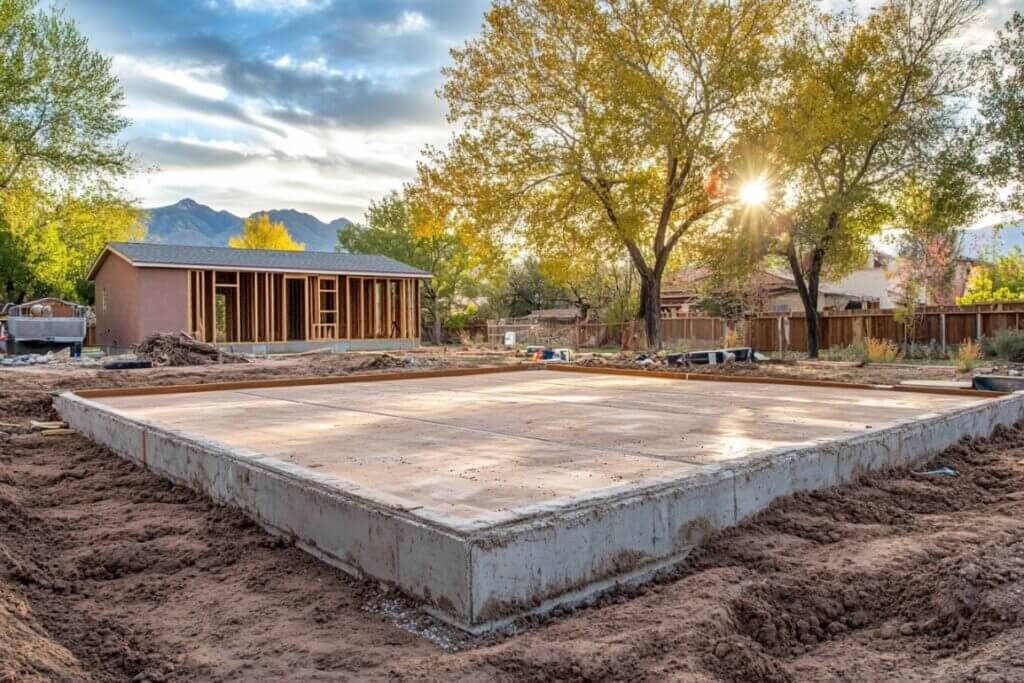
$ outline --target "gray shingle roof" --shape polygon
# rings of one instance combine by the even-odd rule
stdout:
[[[240,249],[138,242],[112,242],[106,246],[136,265],[152,265],[208,267],[243,270],[258,270],[265,269],[327,273],[375,274],[420,277],[430,277],[431,274],[386,256],[327,252]],[[102,254],[89,275],[93,277],[103,259]]]

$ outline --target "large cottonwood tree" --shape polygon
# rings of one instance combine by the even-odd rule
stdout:
[[[815,13],[785,59],[788,85],[769,111],[765,137],[773,141],[774,176],[783,191],[782,246],[805,309],[810,357],[817,357],[820,341],[817,305],[822,272],[840,273],[868,248],[869,240],[892,218],[891,200],[912,172],[929,163],[957,125],[956,101],[967,91],[966,59],[950,42],[976,19],[981,0],[887,0],[862,19],[850,13]]]
[[[733,154],[736,124],[766,90],[782,33],[801,3],[789,0],[499,0],[486,15],[482,35],[454,52],[443,93],[458,133],[446,151],[430,150],[428,162],[465,218],[460,224],[474,245],[500,253],[519,244],[542,257],[564,241],[594,250],[610,248],[627,253],[641,280],[641,311],[650,345],[658,347],[661,282],[677,244],[696,226],[710,219],[731,200],[723,175]]]

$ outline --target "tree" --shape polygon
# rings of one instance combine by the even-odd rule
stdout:
[[[122,176],[131,170],[133,160],[116,137],[129,123],[121,113],[125,96],[111,69],[110,59],[90,49],[87,40],[61,10],[35,11],[36,0],[0,0],[0,192],[7,190],[23,175],[32,176],[47,175],[51,180],[66,181],[101,175],[108,177]]]
[[[1024,300],[1024,254],[1018,247],[1009,253],[995,259],[991,265],[974,267],[971,271],[964,296],[958,297],[957,304],[964,305]]]
[[[125,98],[107,58],[91,50],[86,39],[61,10],[37,11],[35,0],[0,0],[0,281],[3,298],[19,303],[29,296],[55,295],[90,300],[92,293],[85,272],[106,241],[141,238],[145,232],[139,222],[140,213],[117,187],[117,182],[133,170],[133,160],[117,137],[129,123],[121,112]]]
[[[787,200],[783,202],[779,245],[789,264],[805,310],[810,357],[817,357],[820,344],[817,307],[822,272],[838,276],[864,260],[871,235],[878,233],[891,216],[890,199],[908,172],[927,162],[929,152],[942,144],[954,122],[954,99],[966,92],[965,59],[946,44],[975,19],[981,0],[887,0],[863,20],[850,13],[816,14],[784,58],[788,83],[767,114],[767,130]]]
[[[3,193],[3,205],[0,211],[0,272],[3,278],[3,299],[19,304],[29,298],[51,295],[88,302],[93,300],[92,284],[87,280],[87,273],[93,261],[107,242],[142,239],[146,230],[141,223],[142,213],[128,200],[115,193],[98,189],[76,194],[47,194],[41,188],[43,184],[33,179],[22,179],[18,186]]]
[[[423,286],[423,301],[424,319],[431,325],[434,343],[442,344],[442,324],[451,315],[454,306],[472,285],[472,262],[469,250],[453,229],[443,211],[431,211],[426,204],[423,193],[408,187],[406,196],[393,191],[377,202],[372,202],[367,212],[365,224],[357,224],[338,231],[338,250],[364,254],[382,254],[434,274]],[[408,195],[418,193],[422,204],[417,208]]]
[[[977,182],[976,144],[970,139],[956,139],[951,145],[941,151],[931,163],[910,173],[894,200],[895,216],[894,223],[901,228],[898,245],[898,259],[893,279],[903,292],[902,306],[911,317],[918,301],[928,304],[953,304],[955,297],[951,289],[957,259],[962,247],[962,230],[975,220],[981,209],[984,198]]]
[[[543,256],[553,243],[565,242],[594,251],[612,248],[627,253],[640,278],[640,309],[650,346],[659,346],[660,292],[663,275],[678,244],[693,227],[709,220],[731,200],[725,177],[734,149],[737,120],[753,106],[772,69],[783,28],[802,4],[788,0],[504,0],[487,12],[482,36],[451,52],[455,63],[444,71],[449,118],[460,130],[445,151],[428,150],[428,163],[454,206],[464,212],[468,242],[485,253],[498,254],[521,245]]]
[[[480,294],[487,302],[480,310],[481,315],[491,318],[517,318],[524,317],[534,310],[552,308],[569,305],[572,295],[567,289],[552,280],[544,271],[538,258],[530,254],[524,258],[512,260],[503,269],[490,268],[490,276],[482,288]]]
[[[1002,201],[1004,208],[1017,212],[1024,212],[1024,15],[1015,11],[1013,16],[997,34],[994,44],[983,52],[981,63],[981,71],[984,87],[979,99],[980,111],[983,118],[982,129],[989,144],[985,170],[989,178],[1001,186],[1008,187],[1009,192]]]
[[[305,245],[294,241],[283,223],[272,223],[267,213],[262,213],[244,219],[242,234],[229,237],[229,247],[240,249],[251,249],[297,251],[305,251]]]

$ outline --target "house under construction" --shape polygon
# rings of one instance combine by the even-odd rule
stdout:
[[[421,324],[419,304],[422,284],[431,274],[385,256],[322,252],[256,250],[130,242],[108,243],[89,272],[96,285],[96,342],[107,349],[126,349],[151,334],[185,331],[199,339],[247,351],[292,351],[328,346],[339,350],[408,348],[419,344]]]

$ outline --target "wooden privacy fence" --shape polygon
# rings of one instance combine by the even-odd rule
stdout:
[[[1024,302],[967,306],[922,307],[912,316],[902,320],[893,309],[878,309],[822,312],[819,316],[822,349],[841,348],[870,338],[890,340],[899,343],[933,344],[945,350],[969,340],[976,341],[1004,329],[1024,329]],[[735,321],[703,316],[686,316],[661,318],[661,334],[663,346],[686,345],[721,346],[728,330],[735,330],[744,344],[766,352],[807,352],[806,320],[802,312],[760,314]],[[597,323],[538,323],[490,321],[486,324],[486,344],[497,346],[503,345],[506,332],[515,332],[517,344],[580,348],[615,347],[635,348],[642,346],[643,326],[640,321],[613,324]]]
[[[870,338],[889,340],[899,343],[933,344],[944,350],[957,347],[965,341],[976,341],[1005,329],[1021,329],[1024,318],[1024,304],[989,304],[972,306],[923,307],[912,316],[902,320],[892,309],[878,309],[822,312],[819,317],[821,348],[841,348]],[[744,322],[744,339],[757,350],[783,352],[790,351],[803,352],[808,350],[806,320],[802,313],[778,313],[747,318]]]

